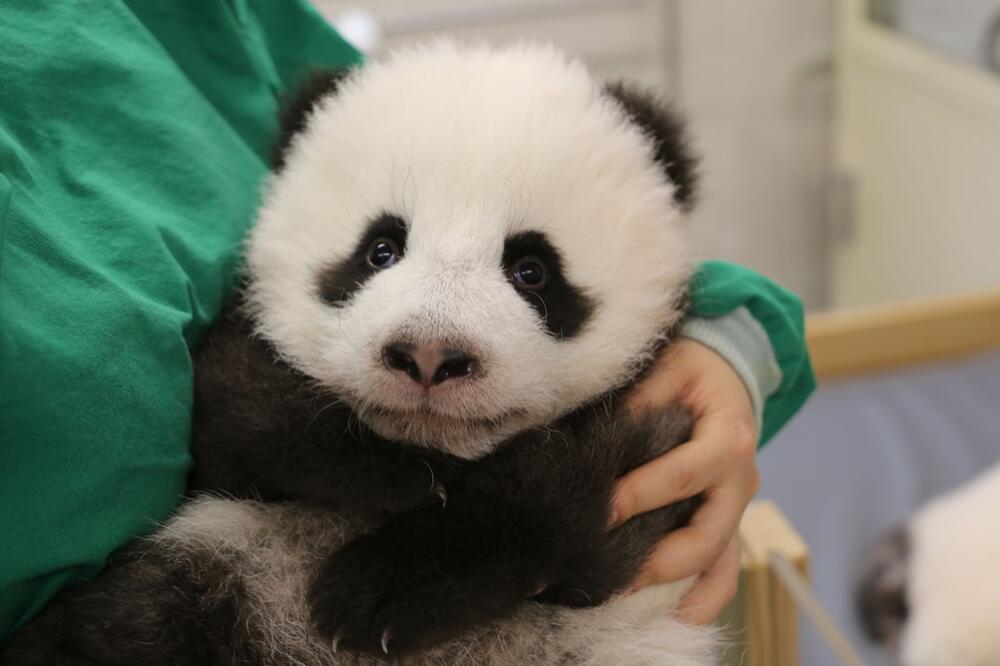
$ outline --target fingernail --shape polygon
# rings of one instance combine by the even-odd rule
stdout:
[[[612,527],[616,526],[618,522],[619,518],[619,512],[614,508],[611,513],[609,524]]]

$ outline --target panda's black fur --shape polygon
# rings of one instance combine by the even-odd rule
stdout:
[[[902,527],[894,530],[878,542],[865,559],[863,570],[856,593],[856,604],[862,625],[868,637],[874,641],[897,647],[910,612],[906,590],[907,574],[911,547],[909,533]]]
[[[353,68],[343,68],[338,70],[318,69],[309,74],[294,94],[287,97],[283,102],[279,110],[278,125],[278,138],[273,144],[271,151],[272,169],[279,173],[285,165],[286,157],[293,138],[304,130],[309,116],[314,110],[318,101],[325,97],[336,93],[338,85],[351,74]]]
[[[277,664],[336,658],[338,663],[370,663],[350,653],[403,657],[439,646],[514,615],[530,601],[576,607],[599,605],[632,584],[654,544],[667,532],[685,524],[700,501],[697,497],[637,517],[609,532],[613,484],[618,477],[689,438],[690,415],[676,407],[641,418],[630,418],[620,405],[624,385],[544,427],[531,428],[508,439],[487,456],[472,460],[384,439],[362,423],[354,412],[313,378],[291,366],[257,330],[241,297],[235,298],[194,352],[195,390],[190,491],[244,501],[247,520],[269,515],[337,522],[347,544],[325,550],[319,535],[309,557],[307,641],[329,646],[329,651],[298,652],[254,628],[249,572],[248,551],[186,544],[166,534],[138,541],[113,556],[106,571],[96,579],[65,589],[2,649],[3,666],[45,664]],[[648,136],[682,206],[691,206],[694,189],[694,168],[678,120],[649,97],[625,85],[606,88]],[[594,305],[558,271],[558,250],[541,234],[513,237],[508,244],[533,244],[533,251],[549,253],[557,275],[537,312],[552,336],[569,339],[586,324]],[[284,108],[274,167],[278,174],[285,167],[290,143],[304,129],[319,99],[334,94],[345,74],[320,73]],[[322,297],[334,303],[347,299],[364,277],[334,265],[315,286]],[[557,659],[538,656],[539,662],[578,663],[583,658],[568,645]],[[473,644],[462,663],[492,663],[491,658],[475,658]],[[309,541],[308,527],[293,538]]]
[[[684,124],[680,117],[668,104],[651,93],[625,81],[617,81],[605,85],[605,91],[619,102],[634,122],[642,128],[654,145],[654,159],[663,166],[671,182],[675,184],[675,199],[686,210],[693,209],[697,198],[697,167],[686,138]]]

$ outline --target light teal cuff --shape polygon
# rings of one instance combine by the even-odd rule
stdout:
[[[745,306],[741,306],[729,314],[714,318],[692,318],[683,323],[679,332],[681,336],[693,339],[711,348],[727,360],[741,378],[751,397],[759,435],[763,419],[764,405],[768,397],[775,393],[781,384],[782,373],[766,331]]]

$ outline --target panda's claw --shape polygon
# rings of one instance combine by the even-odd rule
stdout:
[[[387,628],[382,632],[380,644],[382,650],[387,656],[389,653],[389,644],[391,637],[391,628]]]

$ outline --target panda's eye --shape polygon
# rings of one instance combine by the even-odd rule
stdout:
[[[392,266],[400,259],[400,252],[398,246],[393,240],[382,237],[373,241],[369,248],[367,256],[367,260],[370,266],[379,269],[384,269]]]
[[[531,290],[537,290],[543,288],[547,281],[547,277],[545,268],[542,262],[536,257],[529,256],[518,260],[513,266],[510,271],[510,277],[519,288]]]

